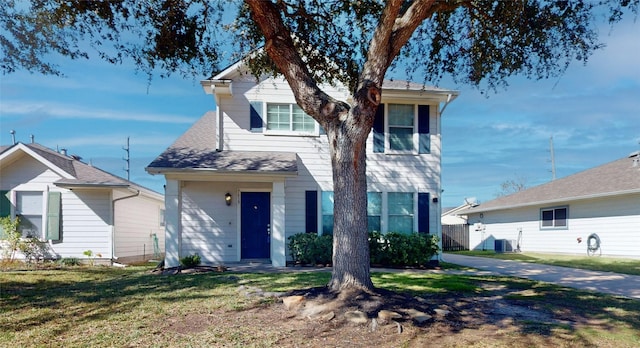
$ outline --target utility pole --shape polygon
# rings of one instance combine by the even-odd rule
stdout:
[[[555,180],[556,178],[555,160],[554,153],[553,142],[553,138],[551,135],[550,140],[550,148],[551,164],[552,180]]]
[[[130,152],[129,137],[127,137],[126,147],[123,147],[123,151],[124,149],[126,153],[126,157],[122,159],[125,161],[126,165],[125,169],[124,169],[127,175],[127,180],[130,181]]]

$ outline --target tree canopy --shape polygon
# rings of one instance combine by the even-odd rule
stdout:
[[[6,0],[0,8],[0,67],[4,75],[21,69],[48,74],[62,74],[53,58],[87,59],[95,54],[110,63],[121,63],[131,58],[138,68],[152,76],[176,73],[203,78],[209,77],[222,65],[244,57],[254,75],[281,74],[288,82],[300,107],[320,123],[327,133],[333,173],[334,195],[334,228],[333,273],[329,286],[332,290],[373,288],[369,274],[366,198],[366,144],[381,97],[382,83],[389,69],[400,71],[411,81],[434,84],[449,74],[456,82],[470,84],[485,90],[506,86],[508,77],[516,74],[538,79],[561,75],[572,61],[587,62],[591,53],[603,46],[598,39],[598,25],[601,19],[615,24],[627,12],[637,13],[640,0],[559,1],[549,0],[390,0],[386,1],[364,0],[248,0],[242,1],[190,0],[114,0],[94,1],[32,0],[24,1]],[[349,103],[332,99],[321,88],[322,82],[348,85],[353,97]]]

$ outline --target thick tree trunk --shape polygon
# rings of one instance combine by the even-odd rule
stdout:
[[[371,291],[374,287],[370,277],[370,260],[367,225],[366,139],[371,128],[365,120],[369,117],[373,119],[373,109],[364,111],[360,108],[355,107],[350,110],[345,121],[341,122],[338,127],[327,132],[329,140],[332,161],[334,198],[333,273],[328,286],[332,291],[340,291],[346,289],[356,289]]]

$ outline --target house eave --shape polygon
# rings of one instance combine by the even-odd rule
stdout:
[[[200,175],[205,174],[214,176],[217,175],[241,175],[264,176],[271,176],[294,177],[298,175],[298,171],[262,171],[246,170],[242,171],[213,169],[209,168],[174,168],[152,167],[148,167],[144,169],[150,174],[155,175],[178,175],[191,174]]]
[[[481,213],[504,210],[511,210],[533,206],[537,206],[561,204],[565,204],[571,202],[592,199],[634,194],[640,194],[640,189],[628,190],[594,194],[581,196],[560,198],[556,199],[545,200],[516,204],[502,205],[483,209],[480,205],[476,207],[459,213],[470,214],[474,214]]]

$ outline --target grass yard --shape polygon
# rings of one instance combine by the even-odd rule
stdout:
[[[433,319],[421,324],[405,321],[372,331],[369,324],[354,324],[336,319],[324,321],[302,317],[285,309],[279,298],[247,295],[248,289],[280,292],[322,286],[328,282],[330,274],[326,272],[251,273],[218,272],[171,275],[152,274],[149,266],[123,268],[91,267],[72,267],[64,269],[0,272],[0,347],[373,347],[420,347],[429,346],[452,347],[640,347],[640,301],[588,293],[520,279],[501,277],[466,276],[432,272],[374,273],[373,280],[378,288],[411,293],[415,300],[430,308]],[[436,316],[436,309],[447,311]],[[376,313],[367,313],[371,319]]]
[[[595,257],[572,255],[549,254],[537,253],[497,253],[493,251],[461,251],[452,253],[463,255],[486,257],[544,264],[598,271],[603,271],[634,275],[640,275],[640,259],[601,257]]]

